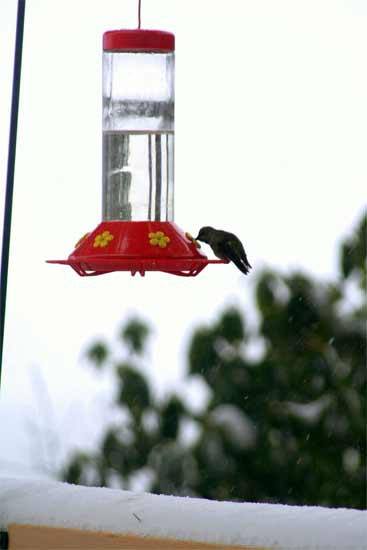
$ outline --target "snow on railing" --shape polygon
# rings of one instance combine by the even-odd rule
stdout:
[[[194,498],[163,496],[100,488],[81,487],[62,483],[39,480],[0,478],[0,528],[3,532],[2,545],[12,550],[24,549],[55,550],[67,548],[87,548],[91,550],[113,548],[136,550],[174,550],[178,549],[219,550],[241,548],[254,549],[301,550],[367,550],[367,512],[349,509],[333,509],[318,507],[302,507],[267,504],[220,502]]]

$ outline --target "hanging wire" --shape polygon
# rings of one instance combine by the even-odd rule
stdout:
[[[6,301],[9,257],[9,253],[11,226],[14,180],[16,149],[18,118],[20,86],[23,42],[24,26],[25,8],[26,0],[18,0],[14,62],[11,111],[10,120],[9,142],[8,153],[7,174],[5,196],[1,265],[0,286],[0,386],[1,384],[1,377],[3,353]]]
[[[138,0],[138,29],[142,28],[141,27],[141,0]]]

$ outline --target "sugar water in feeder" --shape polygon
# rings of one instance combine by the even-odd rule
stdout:
[[[103,69],[103,220],[140,221],[144,220],[165,221],[173,221],[174,153],[174,36],[170,33],[136,30],[138,31],[114,31],[105,33],[104,38]]]

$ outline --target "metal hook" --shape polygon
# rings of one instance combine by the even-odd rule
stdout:
[[[138,29],[142,28],[141,27],[141,0],[138,0]]]

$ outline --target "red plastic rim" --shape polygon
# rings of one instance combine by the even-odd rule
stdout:
[[[175,48],[175,39],[174,34],[165,31],[136,29],[119,29],[105,32],[103,36],[103,47],[104,51],[124,51],[137,52],[141,51],[158,52],[172,52]]]
[[[48,260],[49,263],[68,265],[73,268],[75,272],[82,276],[94,276],[101,275],[117,271],[130,271],[133,276],[137,273],[144,276],[146,271],[157,271],[179,276],[190,277],[198,275],[208,264],[224,264],[229,262],[223,260],[195,259],[180,259],[153,260],[149,258],[134,259],[122,258],[101,258],[81,257],[79,258],[70,258],[66,260]]]

